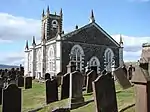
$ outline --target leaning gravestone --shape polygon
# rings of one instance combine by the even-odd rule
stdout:
[[[70,85],[69,87],[70,77],[70,73],[65,74],[62,78],[62,80],[61,84],[62,82],[61,89],[61,100],[64,99],[69,98],[69,89]]]
[[[32,88],[32,77],[25,77],[25,89],[29,89]]]
[[[70,102],[69,106],[71,109],[76,108],[80,106],[84,103],[84,100],[82,92],[83,80],[83,76],[80,72],[76,71],[71,73],[70,74],[70,97],[69,95]]]
[[[47,79],[46,82],[46,103],[48,104],[55,101],[58,101],[58,90],[57,83],[56,79],[52,80],[52,81],[49,79]]]
[[[112,77],[112,74],[110,73],[105,74],[107,75],[101,75],[93,82],[92,83],[93,86],[94,100],[96,107],[96,112],[118,112],[116,97],[115,87],[114,80]]]
[[[45,80],[50,79],[50,75],[51,74],[47,73],[45,75]]]
[[[24,87],[24,77],[21,76],[17,78],[17,86],[20,87]]]
[[[128,79],[127,80],[126,74],[122,67],[118,67],[120,68],[115,69],[114,74],[118,82],[121,86],[123,89],[127,89],[131,87],[132,87],[132,86]]]
[[[87,93],[93,92],[92,85],[92,80],[93,82],[96,78],[96,72],[93,70],[91,70],[87,75],[87,77],[86,90]]]
[[[8,85],[4,90],[3,88],[2,95],[2,112],[21,112],[21,103],[22,105],[21,98],[21,89],[16,86],[18,85],[14,84],[12,84]]]

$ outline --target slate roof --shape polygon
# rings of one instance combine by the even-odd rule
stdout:
[[[119,47],[121,47],[119,43],[118,43],[105,31],[96,23],[95,22],[87,24],[80,28],[70,32],[61,36],[64,38],[67,38],[72,37],[72,36],[77,34],[81,31],[92,26],[94,26],[107,37],[114,43]]]

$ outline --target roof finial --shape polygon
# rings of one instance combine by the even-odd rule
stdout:
[[[120,41],[119,43],[122,47],[123,43],[123,42],[121,34],[120,35]]]
[[[36,44],[35,40],[35,36],[33,36],[32,46],[35,46]]]
[[[61,7],[60,13],[60,17],[64,16],[63,15],[62,9]]]
[[[50,14],[49,5],[47,7],[47,15],[49,15]]]
[[[27,39],[26,42],[25,50],[29,50],[28,41]]]
[[[43,18],[45,16],[44,12],[44,8],[43,10],[42,15]]]
[[[91,12],[90,23],[91,23],[95,22],[94,13],[92,8]]]

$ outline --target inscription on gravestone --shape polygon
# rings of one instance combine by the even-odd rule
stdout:
[[[132,86],[128,79],[127,80],[126,74],[123,68],[122,67],[118,67],[120,68],[115,69],[114,74],[118,82],[121,86],[123,89],[127,89],[131,87],[132,87]]]
[[[80,72],[76,71],[71,73],[70,74],[70,97],[69,95],[70,101],[70,108],[75,108],[83,104],[84,100],[82,92],[83,78],[83,76]]]
[[[11,84],[6,87],[8,88],[3,89],[2,94],[2,112],[21,112],[21,103],[22,105],[21,100],[21,89],[16,86],[18,85],[15,84]]]
[[[47,81],[46,79],[46,103],[48,104],[55,101],[58,101],[58,90],[57,83],[56,79],[52,80],[52,82],[49,78]]]
[[[32,77],[25,77],[25,89],[29,89],[32,88]]]
[[[67,98],[69,98],[69,87],[70,77],[70,73],[66,73],[68,74],[65,74],[62,78],[61,93],[61,100]]]
[[[94,100],[96,107],[96,112],[118,112],[116,97],[115,87],[114,80],[112,77],[112,74],[110,73],[105,74],[107,75],[101,75],[93,82],[92,83],[93,86]]]

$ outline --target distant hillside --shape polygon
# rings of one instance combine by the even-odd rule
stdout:
[[[8,68],[6,69],[12,68],[16,68],[20,66],[10,65],[8,65],[0,64],[0,69],[5,69]]]

